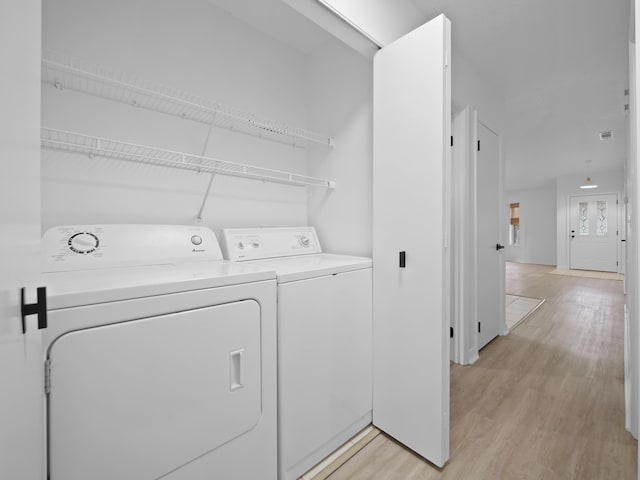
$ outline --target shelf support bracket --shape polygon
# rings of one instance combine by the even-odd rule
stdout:
[[[201,222],[203,214],[209,195],[215,177],[215,173],[211,173],[210,179],[208,184],[197,216],[197,220]]]
[[[200,208],[196,218],[198,222],[202,222],[203,213],[206,206],[215,176],[215,173],[211,173],[211,174]],[[216,114],[214,111],[209,127],[202,152],[201,156],[204,157],[208,146],[211,134],[215,121]]]

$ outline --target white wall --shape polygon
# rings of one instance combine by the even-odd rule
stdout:
[[[310,127],[315,130],[335,132],[336,148],[329,150],[322,147],[310,148],[309,171],[310,175],[323,178],[335,178],[338,187],[333,191],[322,189],[309,189],[308,206],[308,222],[317,228],[324,251],[371,256],[372,250],[372,63],[337,41],[311,56],[308,68]]]
[[[287,4],[311,20],[362,55],[371,59],[378,49],[423,24],[426,19],[420,10],[409,0],[396,0],[392,2],[385,0],[282,0]]]
[[[363,32],[379,46],[385,46],[431,19],[425,17],[421,10],[408,0],[397,0],[393,2],[386,0],[283,0],[288,4],[366,56],[371,56],[376,49],[362,47],[362,39],[347,36],[339,26],[343,19],[353,26],[353,30]],[[454,46],[452,54],[452,101],[455,112],[460,112],[467,106],[477,109],[483,122],[499,133],[504,131],[504,116],[505,102],[504,93],[499,86],[493,84],[482,77],[467,59],[463,58]],[[335,13],[334,18],[326,18],[331,16],[329,10]],[[319,7],[320,3],[328,8]],[[454,22],[452,29],[457,28]]]
[[[640,257],[638,253],[639,243],[640,199],[638,193],[638,186],[640,182],[638,168],[638,138],[640,138],[640,122],[638,122],[638,92],[640,92],[640,77],[637,72],[640,61],[640,51],[637,47],[636,33],[640,27],[640,15],[639,0],[630,2],[630,12],[631,22],[634,28],[630,29],[630,77],[629,81],[630,89],[630,124],[629,153],[626,166],[627,220],[626,245],[627,249],[625,275],[625,307],[627,332],[630,348],[628,359],[629,373],[628,378],[630,385],[625,385],[628,389],[629,405],[627,411],[627,426],[633,437],[638,438],[640,401],[639,389],[640,381],[640,296],[639,267]],[[638,479],[640,480],[640,468],[638,468]],[[640,448],[638,454],[640,459]]]
[[[585,174],[557,178],[556,202],[557,234],[557,266],[560,270],[569,268],[569,219],[568,215],[569,195],[584,195],[586,192],[578,187],[584,182]],[[598,172],[591,175],[594,181],[599,187],[595,190],[591,190],[586,193],[617,193],[621,201],[624,182],[624,171],[621,169],[607,172]]]
[[[422,12],[408,0],[396,0],[392,2],[385,0],[318,0],[340,16],[350,24],[370,38],[379,46],[385,45],[400,37],[424,23]]]
[[[262,34],[203,0],[111,0],[47,0],[43,5],[43,46],[149,80],[188,91],[227,105],[306,128],[308,112],[306,59],[302,54]],[[42,223],[45,228],[58,224],[90,222],[195,223],[209,176],[117,161],[45,151],[43,155],[42,182]],[[207,126],[70,91],[43,86],[42,125],[201,155],[207,132]],[[221,176],[217,176],[203,219],[207,227],[306,224],[306,192],[303,188]],[[222,129],[214,129],[205,154],[211,157],[307,174],[307,153],[304,149],[260,139]]]
[[[556,186],[543,188],[522,190],[513,190],[505,192],[505,204],[520,203],[520,245],[513,246],[506,242],[506,260],[516,262],[549,265],[556,265],[557,232],[556,197]]]
[[[479,118],[484,124],[499,134],[504,133],[504,115],[505,101],[503,92],[480,74],[454,47],[452,55],[452,99],[454,111],[459,112],[467,106],[478,111]]]

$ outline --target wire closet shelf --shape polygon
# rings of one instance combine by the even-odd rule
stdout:
[[[167,87],[122,73],[117,73],[96,65],[86,63],[52,51],[44,51],[42,59],[42,82],[60,89],[68,89],[159,112],[198,122],[247,134],[303,148],[309,142],[334,147],[334,139],[330,136],[291,126],[283,122],[269,119],[249,112],[223,105],[190,93]]]
[[[77,133],[43,127],[41,127],[41,146],[46,149],[63,151],[86,155],[90,157],[97,156],[114,159],[192,171],[212,173],[293,185],[323,187],[331,189],[335,188],[335,181],[322,179],[283,171],[236,163],[195,155],[133,144]]]

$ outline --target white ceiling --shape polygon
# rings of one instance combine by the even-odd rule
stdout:
[[[627,145],[627,116],[623,105],[629,101],[623,92],[628,86],[628,50],[629,0],[412,0],[426,20],[444,12],[452,21],[453,55],[460,54],[477,70],[483,81],[494,85],[503,95],[504,124],[501,128],[505,145],[507,189],[530,188],[552,183],[555,177],[587,172],[586,162],[590,159],[589,171],[597,181],[597,172],[623,167]],[[304,54],[321,47],[328,39],[327,33],[291,9],[281,0],[207,0],[215,5]],[[606,141],[599,140],[599,131],[613,130],[613,139]]]
[[[502,127],[504,136],[507,188],[528,188],[550,183],[555,177],[586,172],[586,161],[591,160],[590,173],[623,167],[627,145],[627,116],[623,107],[628,101],[623,92],[628,86],[628,48],[629,0],[412,0],[428,19],[443,12],[451,19],[453,49],[465,57],[487,81],[494,83],[504,94],[505,123]],[[606,141],[599,141],[599,131],[614,130],[613,139]]]

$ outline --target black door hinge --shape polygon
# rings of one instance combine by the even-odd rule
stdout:
[[[51,391],[51,359],[49,358],[45,361],[44,382],[44,388],[45,394],[49,394]]]
[[[405,268],[406,266],[406,252],[404,251],[400,251],[399,254],[399,267],[401,268]]]
[[[451,147],[455,146],[454,145],[454,139],[452,135],[451,137]]]
[[[478,140],[477,143],[477,151],[480,151],[480,140]]]
[[[478,322],[478,333],[481,333],[481,322]]]
[[[26,316],[36,314],[38,317],[38,329],[42,329],[47,328],[47,310],[46,291],[46,287],[37,287],[37,303],[25,304],[25,290],[24,286],[21,290],[21,306],[22,326],[23,334],[26,334]]]
[[[450,327],[450,338],[453,338],[454,336],[454,328],[452,327]]]

